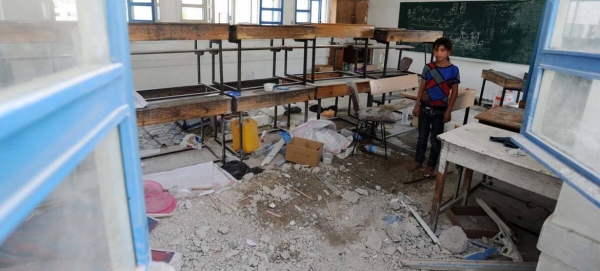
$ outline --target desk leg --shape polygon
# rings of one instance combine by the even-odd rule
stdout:
[[[308,101],[305,101],[304,118],[304,119],[305,124],[308,120],[308,106],[309,108],[308,103],[309,105]]]
[[[505,96],[506,88],[503,88],[501,98],[499,103],[499,107],[502,107]]]
[[[447,175],[447,170],[449,163],[445,159],[446,154],[442,154],[440,157],[436,179],[436,183],[431,210],[431,222],[432,230],[435,231],[437,226],[438,220],[440,214],[441,202],[443,196],[443,192],[445,180]]]
[[[319,120],[321,115],[321,99],[318,99],[317,102],[317,120]]]
[[[336,109],[334,113],[334,117],[337,117],[338,109],[338,98],[336,95],[335,99],[335,103],[334,104]]]
[[[478,105],[481,106],[482,102],[482,98],[484,91],[486,80],[487,79],[483,79],[483,81],[481,89],[480,96],[478,101]]]
[[[517,96],[516,103],[518,104],[519,103],[520,95],[521,91],[518,90],[517,92]]]
[[[473,174],[473,170],[468,168],[465,168],[464,178],[462,186],[462,205],[465,206],[466,206],[471,185]]]
[[[291,104],[288,103],[287,121],[287,128],[289,129],[291,126]]]
[[[465,110],[465,114],[464,118],[463,125],[466,125],[467,124],[470,110],[470,107],[467,107]]]

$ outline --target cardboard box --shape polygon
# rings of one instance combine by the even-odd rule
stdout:
[[[303,165],[308,165],[314,167],[318,165],[321,159],[323,148],[323,143],[297,137],[293,137],[291,141],[287,144],[286,149],[285,160],[288,161]]]
[[[315,72],[329,72],[333,71],[333,66],[329,65],[315,65]]]

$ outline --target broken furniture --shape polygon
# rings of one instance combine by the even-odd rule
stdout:
[[[229,114],[232,108],[231,98],[224,95],[222,90],[201,83],[200,70],[200,57],[205,50],[198,50],[198,40],[209,40],[211,45],[216,42],[222,49],[222,40],[229,38],[229,26],[225,24],[185,23],[129,23],[129,35],[130,41],[153,41],[176,40],[194,40],[194,50],[184,51],[151,51],[141,52],[137,54],[161,54],[184,53],[195,53],[197,62],[198,85],[138,91],[148,102],[148,106],[136,110],[138,126],[164,123],[196,118],[213,117],[219,115]],[[225,162],[225,147],[223,143],[220,159]],[[213,55],[212,63],[214,80],[214,74],[215,60]],[[202,125],[200,136],[204,137],[204,125]],[[222,68],[222,55],[218,61]],[[211,149],[207,146],[210,152],[217,156]],[[212,119],[216,128],[216,119]],[[221,67],[221,82],[223,77]]]
[[[561,180],[530,156],[511,156],[504,150],[508,148],[494,142],[489,141],[490,136],[510,137],[516,133],[477,123],[471,123],[437,136],[442,142],[442,148],[438,164],[436,183],[431,209],[431,223],[434,231],[437,225],[439,214],[457,202],[462,201],[462,205],[466,205],[468,196],[471,186],[473,171],[476,171],[521,188],[552,199],[557,199],[562,184]],[[454,196],[448,203],[442,204],[443,193],[449,162],[465,168],[462,184],[459,191],[460,176]]]
[[[475,116],[475,119],[478,119],[480,123],[488,125],[494,127],[507,130],[518,133],[520,132],[523,120],[524,110],[520,108],[516,108],[507,106],[500,106],[502,107],[493,108]]]
[[[482,72],[481,76],[483,79],[483,81],[478,104],[481,105],[486,81],[488,80],[502,87],[503,88],[500,103],[499,105],[502,106],[503,104],[506,90],[517,90],[517,98],[516,102],[518,103],[520,97],[520,93],[524,88],[525,80],[503,72],[497,71],[491,69],[485,70],[485,68]]]
[[[458,96],[452,111],[456,111],[458,110],[465,109],[465,114],[463,122],[463,125],[467,123],[470,110],[470,107],[474,105],[474,99],[476,90],[467,88],[458,88]],[[418,89],[413,91],[401,92],[400,95],[401,96],[409,99],[416,100],[418,93]]]

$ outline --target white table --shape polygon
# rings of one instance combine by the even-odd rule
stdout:
[[[462,193],[462,204],[466,204],[474,170],[516,186],[552,199],[557,199],[563,182],[533,158],[527,155],[517,157],[509,155],[506,151],[511,149],[500,143],[489,141],[490,136],[509,137],[516,133],[477,123],[471,123],[438,136],[442,143],[442,149],[440,155],[436,183],[431,210],[431,221],[434,231],[436,227],[439,214],[451,204],[457,202],[460,198],[455,195],[455,199],[442,207],[443,190],[449,163],[457,164],[465,168],[464,178],[461,189]]]

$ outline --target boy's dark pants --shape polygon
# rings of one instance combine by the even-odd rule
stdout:
[[[422,165],[425,160],[425,154],[427,147],[427,142],[429,136],[432,145],[427,165],[434,167],[437,163],[441,149],[441,141],[436,137],[444,131],[444,111],[435,110],[421,105],[421,109],[418,117],[419,119],[418,127],[419,131],[419,135],[417,143],[415,162]]]

